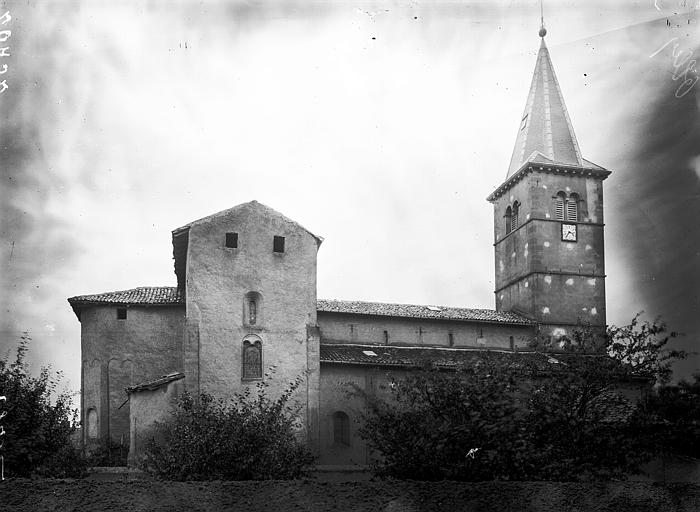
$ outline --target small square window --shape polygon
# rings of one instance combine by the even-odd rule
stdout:
[[[125,308],[117,308],[117,319],[120,320],[126,320],[127,318],[127,309]]]
[[[227,233],[226,234],[225,243],[225,247],[230,248],[237,248],[238,246],[238,233],[234,232],[229,232]]]
[[[273,243],[273,251],[276,253],[284,253],[285,251],[285,237],[281,236],[274,236]]]

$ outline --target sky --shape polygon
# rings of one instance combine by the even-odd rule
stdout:
[[[6,56],[0,55],[0,89],[0,136],[2,184],[0,191],[0,356],[14,350],[22,332],[30,333],[32,364],[63,371],[70,389],[80,387],[80,324],[66,301],[68,297],[137,287],[175,285],[170,231],[191,221],[254,199],[274,208],[324,238],[318,257],[318,297],[329,298],[494,308],[493,212],[486,198],[505,178],[539,47],[540,5],[531,0],[364,2],[337,1],[123,2],[2,1],[0,13],[9,12]],[[700,54],[699,1],[545,1],[546,41],[583,156],[613,172],[605,183],[607,321],[625,325],[640,310],[650,319],[660,315],[672,329],[686,333],[672,346],[696,351],[700,332],[700,231],[694,221],[700,208],[700,88],[696,60]],[[698,355],[676,365],[676,379],[700,370]]]

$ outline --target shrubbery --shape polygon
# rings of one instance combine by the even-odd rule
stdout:
[[[6,434],[0,439],[3,443],[0,453],[4,456],[5,476],[26,477],[34,475],[52,477],[77,477],[85,475],[86,463],[72,439],[76,432],[78,420],[78,411],[71,408],[71,395],[65,392],[56,393],[61,379],[61,373],[54,374],[47,368],[42,368],[38,377],[31,377],[26,359],[30,338],[24,333],[17,349],[15,360],[11,362],[7,356],[0,361],[0,395],[6,396],[6,401],[0,404],[0,409],[7,413],[0,422]]]
[[[433,368],[391,381],[388,395],[366,393],[356,389],[368,401],[360,433],[380,456],[375,469],[380,476],[433,480],[565,480],[620,479],[636,471],[660,451],[658,417],[650,413],[651,406],[632,403],[615,389],[628,378],[648,378],[649,388],[656,378],[668,379],[670,362],[686,354],[666,350],[666,344],[674,334],[666,334],[665,326],[658,322],[640,324],[636,317],[628,327],[610,329],[604,339],[608,345],[601,347],[600,337],[583,327],[553,347],[548,339],[532,344],[539,357],[486,352],[476,357],[473,364],[455,371]],[[690,431],[686,429],[676,435],[680,439]]]
[[[268,382],[262,381],[257,384],[255,393],[248,388],[228,402],[205,394],[200,395],[198,400],[186,393],[178,398],[170,421],[157,425],[152,437],[147,443],[144,468],[165,478],[176,480],[209,480],[292,479],[305,475],[314,459],[303,440],[298,439],[296,433],[300,425],[296,418],[296,408],[291,405],[291,397],[304,380],[300,377],[289,385],[279,398],[272,400],[267,394]]]

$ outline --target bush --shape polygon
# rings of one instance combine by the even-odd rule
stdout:
[[[267,382],[257,383],[255,395],[248,387],[243,393],[235,394],[230,403],[202,393],[197,400],[186,392],[177,399],[171,420],[156,426],[153,435],[146,445],[145,469],[167,479],[178,480],[252,480],[297,478],[307,473],[313,458],[305,443],[297,439],[296,432],[300,426],[296,418],[296,409],[289,404],[293,394],[303,381],[303,377],[299,377],[287,387],[280,397],[274,400],[267,396]]]
[[[665,326],[659,322],[640,324],[637,317],[623,328],[611,327],[606,337],[582,327],[553,345],[550,338],[533,343],[533,348],[543,353],[535,357],[484,352],[469,366],[456,371],[431,368],[391,382],[389,397],[356,390],[367,402],[360,434],[380,456],[374,471],[380,476],[428,480],[555,480],[624,479],[628,474],[639,472],[642,465],[659,453],[658,423],[646,407],[631,402],[617,391],[618,385],[630,378],[650,384],[668,379],[672,359],[685,357],[685,353],[666,350],[666,345],[673,333],[666,335]],[[686,402],[690,387],[686,385]]]
[[[660,386],[645,398],[642,404],[643,409],[653,420],[655,435],[660,454],[672,454],[682,457],[692,457],[700,460],[700,373],[695,373],[692,382],[681,380],[678,384],[672,385],[668,384]]]
[[[26,333],[21,337],[14,362],[10,362],[7,356],[0,361],[0,395],[6,396],[6,401],[0,404],[6,414],[1,421],[5,434],[0,452],[4,456],[5,476],[28,477],[33,475],[53,477],[81,477],[86,473],[86,463],[72,439],[78,424],[78,409],[71,409],[71,395],[66,392],[55,394],[62,377],[61,372],[54,374],[47,368],[42,368],[38,377],[32,377],[25,359],[31,339]],[[52,396],[56,397],[52,404]]]

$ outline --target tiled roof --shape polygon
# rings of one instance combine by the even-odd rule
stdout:
[[[500,312],[488,309],[473,309],[442,306],[380,303],[357,301],[323,300],[317,300],[317,312],[356,314],[401,317],[434,319],[503,323],[521,325],[529,325],[534,324],[531,320],[511,312]]]
[[[181,291],[176,287],[139,287],[134,289],[96,294],[76,296],[68,299],[69,303],[73,306],[87,305],[91,304],[138,305],[184,305],[184,297]]]
[[[175,372],[168,374],[151,381],[133,386],[125,388],[126,392],[129,394],[136,392],[151,390],[157,389],[171,382],[185,378],[184,374],[180,372]]]
[[[516,352],[501,350],[484,350],[462,349],[430,347],[406,347],[378,345],[335,344],[327,343],[322,343],[320,347],[320,363],[404,367],[415,368],[430,365],[446,368],[455,368],[466,365],[472,365],[487,357],[493,357],[512,362],[517,365],[533,365],[538,369],[544,369],[561,362],[553,356],[545,354],[532,352]]]
[[[325,300],[321,299],[317,301],[317,310],[321,312],[419,318],[502,323],[521,325],[531,325],[533,322],[519,315],[509,312],[499,312],[487,309],[474,309],[439,306],[381,303],[356,301]],[[97,304],[126,305],[184,305],[184,294],[176,287],[140,287],[134,289],[96,294],[76,296],[68,299],[69,303],[74,307]]]

